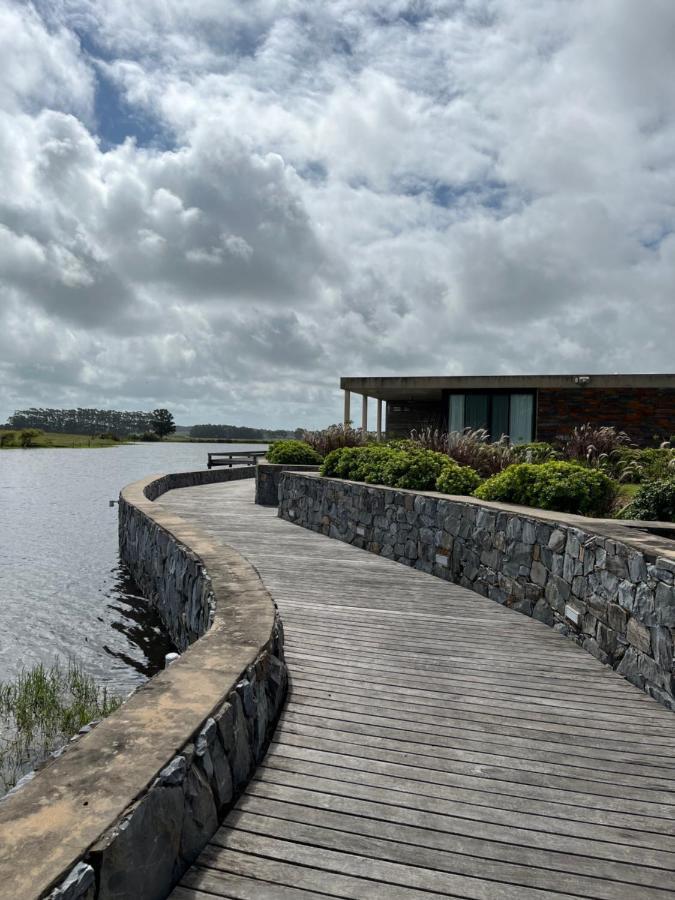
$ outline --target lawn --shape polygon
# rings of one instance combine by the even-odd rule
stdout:
[[[42,433],[32,439],[32,447],[37,448],[95,448],[115,446],[125,441],[116,441],[108,439],[102,439],[96,436],[89,435],[58,433]],[[21,432],[9,429],[17,436],[12,445],[1,448],[11,450],[20,449],[18,436]],[[7,429],[0,429],[0,436],[7,433]]]

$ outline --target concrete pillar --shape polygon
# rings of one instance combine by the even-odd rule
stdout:
[[[380,441],[382,440],[382,406],[383,402],[382,399],[378,399],[377,402],[377,440]]]
[[[351,420],[350,403],[351,405],[351,392],[348,390],[344,390],[344,417],[343,421],[346,428],[350,424]]]
[[[367,432],[368,422],[368,396],[364,394],[362,397],[362,421],[361,426],[363,433]]]

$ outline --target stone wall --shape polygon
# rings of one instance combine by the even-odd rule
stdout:
[[[437,494],[395,490],[351,482],[287,473],[282,476],[279,515],[295,523],[456,583],[556,628],[669,708],[674,710],[673,639],[675,628],[675,545],[664,540],[660,549],[653,537],[641,541],[638,532],[614,523]]]
[[[264,458],[257,461],[255,475],[256,480],[255,503],[260,505],[277,507],[279,501],[278,497],[281,474],[285,471],[319,471],[320,465],[271,464]]]
[[[122,707],[75,742],[18,791],[0,803],[0,829],[3,835],[0,875],[3,884],[11,884],[13,900],[46,897],[56,900],[123,900],[161,900],[209,840],[263,756],[285,696],[287,677],[283,654],[283,630],[273,601],[253,567],[235,550],[214,548],[205,534],[148,498],[181,484],[231,480],[253,475],[234,470],[148,479],[125,488],[120,497],[120,531],[122,554],[166,621],[178,645],[187,648],[175,662],[136,691]]]

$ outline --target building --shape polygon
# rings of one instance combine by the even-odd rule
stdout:
[[[667,440],[675,433],[675,374],[659,375],[616,375],[477,376],[393,377],[342,377],[340,384],[345,393],[344,422],[351,421],[351,394],[362,396],[361,427],[368,428],[368,397],[377,400],[377,434],[389,437],[407,437],[411,430],[431,425],[449,431],[484,427],[495,440],[505,433],[515,443],[564,439],[574,427],[588,422],[595,426],[611,425],[626,432],[636,444],[644,446]],[[386,432],[383,426],[386,403]]]

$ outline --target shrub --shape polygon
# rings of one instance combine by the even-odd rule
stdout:
[[[574,463],[564,462],[548,462],[539,464],[522,463],[513,466],[487,480],[475,490],[475,495],[481,499],[498,501],[570,513],[601,516],[608,512],[616,491],[615,483],[600,469],[590,469]]]
[[[20,446],[23,448],[29,448],[34,446],[34,440],[44,433],[40,429],[32,428],[24,429],[19,433]]]
[[[369,444],[359,447],[345,447],[334,450],[325,459],[321,469],[321,474],[330,477],[335,477],[358,481],[368,481],[372,483],[384,483],[384,468],[399,451],[383,444]]]
[[[660,521],[675,522],[675,476],[664,480],[648,482],[642,485],[632,501],[621,513],[621,518],[636,519],[651,521]]]
[[[0,447],[4,447],[13,445],[15,440],[16,434],[14,431],[4,431],[0,433]]]
[[[99,434],[99,440],[105,440],[117,442],[121,440],[119,436],[112,432],[106,432]]]
[[[461,466],[453,461],[446,461],[436,481],[436,490],[443,493],[458,495],[468,495],[472,494],[481,482],[480,477],[472,467],[465,466]]]
[[[275,464],[315,465],[321,462],[321,458],[315,450],[303,441],[290,439],[275,442],[270,445],[266,455],[269,462]]]
[[[325,429],[314,431],[304,431],[303,440],[323,458],[334,450],[343,447],[363,446],[368,442],[368,435],[361,430],[345,425],[332,425]]]
[[[586,424],[574,428],[562,447],[563,456],[570,461],[575,461],[597,466],[607,459],[609,455],[631,444],[630,438],[626,433],[611,426],[595,427],[590,424]]]
[[[421,490],[435,490],[436,481],[447,462],[447,458],[444,454],[429,450],[418,449],[413,451],[390,449],[388,455],[381,468],[381,478],[377,478],[377,483],[404,489]],[[371,478],[366,480],[376,481]]]
[[[140,440],[146,442],[156,442],[161,440],[161,438],[158,434],[153,431],[146,431],[141,435]]]
[[[473,489],[480,480],[476,473],[452,462],[442,453],[422,449],[413,443],[402,441],[387,445],[371,444],[362,447],[342,448],[334,451],[327,456],[321,468],[321,473],[326,476],[389,486],[403,489],[422,490],[435,490],[439,478],[446,469],[452,469],[456,480],[452,483],[449,475],[447,483],[457,485],[452,493],[466,493]]]

